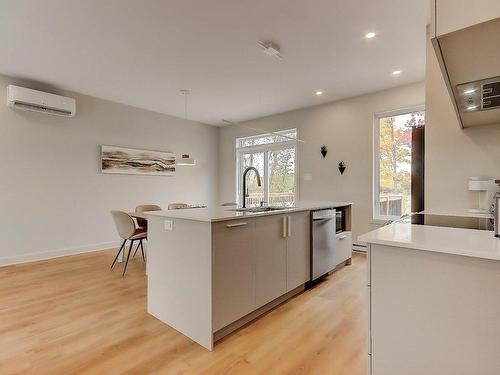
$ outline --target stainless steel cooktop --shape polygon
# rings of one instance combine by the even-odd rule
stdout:
[[[398,222],[409,223],[419,225],[424,225],[445,227],[460,228],[482,230],[493,231],[494,229],[493,219],[486,218],[459,216],[426,214],[415,213],[402,217]]]

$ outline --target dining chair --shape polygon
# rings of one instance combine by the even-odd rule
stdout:
[[[172,203],[168,205],[168,209],[170,210],[179,209],[185,209],[189,207],[189,205],[185,203]]]
[[[160,206],[156,205],[140,205],[135,208],[135,213],[140,214],[145,213],[143,212],[157,211],[161,211],[162,209]],[[139,228],[145,229],[147,231],[148,222],[147,219],[141,218],[136,217],[135,219]],[[136,248],[132,256],[134,259],[139,248],[139,244],[140,245],[142,250],[142,243],[139,243]]]
[[[135,208],[135,213],[141,214],[145,212],[154,211],[159,211],[163,209],[160,206],[156,205],[140,205]],[[136,218],[137,223],[139,228],[142,228],[147,229],[147,219],[140,218]]]
[[[136,228],[135,223],[133,219],[130,215],[125,212],[121,211],[111,211],[115,226],[119,235],[123,241],[121,246],[111,266],[111,270],[113,268],[122,250],[123,250],[125,254],[124,248],[127,240],[131,242],[130,243],[129,250],[126,258],[126,262],[124,267],[122,276],[125,275],[131,252],[135,241],[139,241],[138,247],[141,247],[142,256],[144,261],[145,261],[143,245],[142,241],[147,238],[147,230],[140,228]]]

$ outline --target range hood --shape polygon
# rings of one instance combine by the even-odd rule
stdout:
[[[492,20],[471,26],[466,28],[433,38],[432,42],[435,50],[458,117],[459,122],[462,128],[484,125],[500,124],[500,17]]]

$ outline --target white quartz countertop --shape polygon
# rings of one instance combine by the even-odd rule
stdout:
[[[310,201],[297,201],[294,206],[280,210],[260,212],[246,212],[234,211],[234,207],[213,207],[189,209],[170,210],[154,211],[146,213],[147,216],[157,216],[169,218],[173,218],[209,222],[216,222],[244,218],[248,218],[280,214],[303,211],[315,210],[348,206],[352,204],[351,202]]]
[[[494,260],[500,260],[500,239],[495,237],[493,231],[444,227],[411,224],[407,223],[396,222],[365,234],[358,237],[359,241],[367,243],[407,248],[442,253]]]

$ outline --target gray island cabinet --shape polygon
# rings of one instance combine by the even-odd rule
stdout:
[[[207,209],[164,211],[155,212],[148,215],[148,312],[211,351],[214,342],[304,290],[306,282],[310,281],[310,212],[315,209],[344,207],[350,210],[350,203],[322,202],[300,202],[293,208],[257,214],[219,209],[213,210]],[[344,232],[342,246],[352,247],[352,238],[350,232]]]

